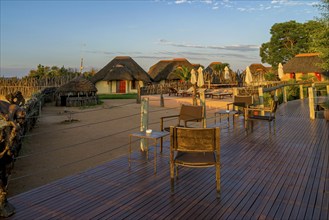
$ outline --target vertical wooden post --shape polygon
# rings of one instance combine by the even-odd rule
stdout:
[[[259,87],[258,89],[259,101],[259,107],[263,109],[264,107],[264,100],[263,87]],[[263,115],[266,113],[263,111],[261,111],[261,115]]]
[[[137,96],[136,103],[139,104],[141,103],[141,90],[140,92],[141,89],[138,81],[137,88]]]
[[[314,96],[314,92],[313,87],[309,87],[308,89],[309,97],[309,103],[310,115],[310,119],[315,119],[315,109]]]
[[[301,85],[303,84],[299,85],[300,91],[300,99],[304,99],[303,85]]]
[[[329,97],[329,85],[326,86],[327,94],[328,99]]]
[[[234,97],[238,95],[238,88],[236,87],[234,87],[232,93],[233,91],[233,103],[234,101]],[[237,111],[238,109],[238,108],[236,105],[233,110]]]
[[[148,121],[149,103],[149,98],[144,97],[142,100],[141,107],[141,118],[140,131],[146,131],[148,128]],[[148,144],[147,140],[143,139],[141,139],[140,142],[140,147],[142,151],[148,150]]]
[[[160,99],[160,107],[164,107],[164,100],[163,95],[161,90]]]
[[[196,106],[197,105],[196,92],[196,88],[197,90],[196,86],[196,82],[194,85],[193,83],[193,98],[192,96],[193,100],[193,106]]]
[[[203,125],[203,128],[206,128],[207,125],[206,120],[206,106],[205,99],[206,101],[205,96],[205,90],[201,90],[203,91],[200,91],[200,105],[202,106],[203,110],[203,123],[202,121]]]
[[[286,103],[287,103],[287,89],[285,85],[283,88],[283,102]]]
[[[276,89],[274,95],[274,101],[277,101],[278,100],[279,90],[280,89]]]

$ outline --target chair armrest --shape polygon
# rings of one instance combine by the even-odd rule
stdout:
[[[227,105],[227,109],[228,111],[231,104],[233,107],[234,103],[228,103]]]
[[[160,118],[160,129],[162,132],[164,128],[163,123],[164,119],[172,118],[181,116],[179,115],[172,115],[168,116],[164,116]]]
[[[170,116],[164,116],[160,118],[162,120],[168,118],[179,117],[181,115],[172,115]]]

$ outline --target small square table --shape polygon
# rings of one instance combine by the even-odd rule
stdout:
[[[215,125],[216,123],[216,117],[218,113],[220,118],[220,123],[221,121],[222,115],[226,115],[225,114],[227,115],[227,122],[229,127],[229,116],[232,115],[233,115],[233,124],[234,122],[234,115],[239,113],[237,112],[239,111],[231,110],[220,110],[214,113],[215,115]]]
[[[169,135],[169,132],[165,131],[153,131],[150,133],[146,133],[146,131],[142,131],[140,132],[136,132],[129,135],[130,139],[129,144],[129,158],[128,156],[129,169],[131,166],[131,141],[132,137],[135,137],[141,139],[143,138],[148,139],[153,139],[154,141],[154,174],[156,174],[157,165],[156,161],[157,155],[157,140],[166,136]],[[148,158],[148,148],[147,150],[147,160]]]

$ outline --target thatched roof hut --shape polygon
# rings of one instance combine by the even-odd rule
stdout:
[[[191,70],[197,66],[197,64],[191,64],[187,59],[183,58],[174,58],[176,59],[168,60],[162,60],[150,67],[150,68],[148,72],[155,82],[159,82],[163,80],[179,80],[180,78],[176,75],[174,73],[175,70],[180,67],[184,66]]]
[[[283,65],[284,72],[287,73],[293,72],[298,73],[312,73],[316,72],[320,73],[324,73],[327,72],[318,65],[322,63],[323,62],[318,53],[308,53],[306,54],[299,54],[294,57],[287,62],[287,63]]]
[[[142,86],[153,81],[146,71],[141,68],[131,57],[127,56],[117,56],[93,76],[91,80],[97,88],[99,93],[107,94],[110,93],[137,93],[138,85]]]
[[[79,106],[86,105],[97,104],[97,96],[96,98],[97,89],[93,83],[89,80],[81,76],[79,76],[58,88],[56,91],[56,105],[59,106]]]
[[[142,81],[146,83],[150,83],[152,81],[150,77],[145,70],[136,63],[131,57],[127,56],[117,56],[99,71],[91,78],[92,83],[97,83],[98,81],[109,80],[107,79],[116,80],[137,80]]]
[[[216,61],[211,63],[204,69],[204,73],[205,72],[211,75],[214,74],[214,66],[220,64],[222,64],[222,62],[221,62]]]
[[[324,69],[319,66],[323,61],[319,56],[319,53],[305,53],[303,54],[299,54],[294,57],[287,62],[287,63],[283,65],[283,69],[285,74],[284,78],[286,79],[293,78],[297,78],[297,79],[301,76],[305,74],[315,76],[317,77],[319,81],[328,80],[329,75],[329,71],[324,70]]]
[[[265,81],[265,74],[269,72],[271,69],[270,67],[266,67],[261,64],[254,64],[256,63],[249,65],[249,68],[253,78],[253,82],[260,82]],[[246,74],[246,70],[245,70],[241,73],[244,75]]]
[[[95,86],[91,81],[80,76],[81,77],[77,77],[67,83],[63,85],[57,89],[56,93],[72,93],[76,94],[81,93],[97,92],[97,88]]]

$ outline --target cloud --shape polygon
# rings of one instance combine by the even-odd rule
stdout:
[[[319,2],[313,1],[314,2],[304,1],[288,0],[272,0],[271,3],[271,4],[275,5],[290,6],[296,6],[301,5],[312,6],[318,3]]]
[[[164,39],[160,39],[159,42],[159,44],[171,46],[175,47],[186,48],[206,49],[222,50],[231,51],[238,51],[242,52],[251,51],[258,51],[260,46],[258,45],[228,45],[224,46],[212,45],[199,45],[195,44],[179,43],[170,42],[170,41]]]
[[[176,4],[190,3],[192,3],[190,1],[186,0],[176,0],[175,3]]]

